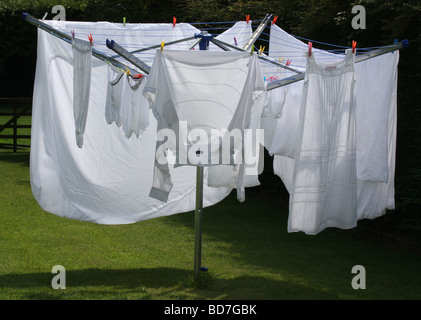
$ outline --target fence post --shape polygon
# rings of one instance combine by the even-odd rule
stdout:
[[[14,103],[13,110],[14,114],[13,115],[15,118],[13,126],[13,152],[17,152],[17,105],[18,104]]]

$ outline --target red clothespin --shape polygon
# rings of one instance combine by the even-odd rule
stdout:
[[[311,56],[311,55],[312,51],[311,53],[312,49],[312,42],[308,42],[308,55]]]
[[[286,66],[289,66],[291,64],[292,60],[288,59],[286,63]]]
[[[273,19],[272,24],[271,25],[275,24],[278,18],[278,16],[275,16]]]
[[[355,51],[357,43],[356,41],[352,41],[352,53],[355,53]]]
[[[173,17],[173,28],[174,28],[176,24],[176,19],[177,21],[176,17]]]
[[[93,44],[94,46],[92,34],[88,35],[87,35],[89,40],[92,46]]]
[[[246,19],[247,25],[249,23],[250,19],[250,15],[246,15]]]
[[[133,78],[138,79],[142,78],[144,76],[141,74],[135,74],[134,73]]]
[[[75,38],[75,34],[74,30],[71,30],[71,32],[73,39]]]

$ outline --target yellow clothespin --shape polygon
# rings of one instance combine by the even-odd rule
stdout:
[[[130,69],[129,71],[128,67],[125,68],[127,69],[123,71],[128,75],[130,75]]]
[[[263,46],[260,46],[259,52],[259,56],[260,55],[264,52],[265,46],[261,47]]]
[[[285,58],[281,58],[280,56],[279,61],[281,64]]]
[[[164,49],[165,42],[163,42],[165,41],[161,42],[161,52],[163,52],[163,47]]]

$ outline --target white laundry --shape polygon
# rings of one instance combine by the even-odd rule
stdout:
[[[239,132],[242,138],[245,130],[252,127],[252,113],[257,112],[259,120],[264,103],[264,95],[265,89],[257,55],[243,52],[181,51],[158,50],[144,92],[150,103],[158,122],[158,129],[169,129],[176,134],[176,138],[169,139],[164,143],[176,156],[176,165],[190,165],[211,166],[222,162],[213,163],[215,159],[219,160],[224,151],[220,149],[230,137],[230,133]],[[221,163],[236,166],[236,178],[237,196],[240,201],[244,201],[244,149],[242,145],[243,139],[240,145],[230,145],[227,162]],[[171,189],[171,179],[167,164],[158,163],[155,168],[154,176],[155,180],[150,196],[165,202],[168,194]],[[198,156],[195,152],[188,152],[196,145],[188,137],[194,136],[196,128],[205,130],[205,136],[199,139],[203,144],[200,150],[202,154]],[[225,130],[221,137],[215,136],[213,130]],[[161,149],[163,142],[157,142],[157,151]],[[261,103],[255,104],[258,99],[262,99]],[[211,175],[212,166],[208,174]]]
[[[356,64],[357,119],[357,176],[358,180],[365,181],[388,183],[390,175],[394,175],[394,171],[389,166],[389,156],[392,146],[389,136],[389,126],[390,112],[396,108],[397,98],[397,67],[399,59],[399,51],[379,56]]]
[[[107,94],[105,108],[105,117],[108,124],[112,124],[114,122],[119,128],[122,122],[121,118],[123,98],[125,85],[124,78],[125,72],[115,67],[110,65],[107,75],[108,80],[107,87]]]
[[[354,61],[355,55],[349,49],[343,61],[333,64],[322,64],[316,61],[314,55],[308,56],[307,68],[304,81],[304,91],[300,114],[300,145],[295,161],[292,190],[290,197],[290,208],[288,222],[288,232],[302,231],[308,234],[316,234],[328,227],[336,227],[346,229],[355,227],[357,222],[357,191],[355,130]]]
[[[146,82],[145,78],[135,79],[128,75],[125,75],[123,80],[124,84],[122,103],[122,129],[128,139],[134,134],[138,139],[142,133],[149,125],[149,105],[142,93]]]
[[[33,196],[43,210],[62,217],[102,224],[125,224],[194,210],[196,203],[196,168],[189,166],[180,167],[174,170],[170,167],[171,178],[174,184],[167,202],[161,202],[149,197],[153,176],[157,122],[149,109],[149,126],[142,134],[142,139],[128,139],[124,136],[121,126],[109,125],[104,118],[104,110],[106,103],[108,64],[92,57],[91,86],[88,117],[82,150],[75,144],[75,135],[72,92],[73,88],[73,78],[66,76],[73,73],[73,63],[72,46],[58,38],[38,28],[38,44],[36,74],[34,87],[31,140],[30,179]],[[50,20],[44,22],[68,34],[74,29],[76,36],[85,36],[88,31],[92,33],[95,44],[94,48],[111,56],[116,53],[109,50],[105,44],[106,39],[112,39],[123,45],[134,43],[139,48],[189,37],[201,31],[188,24],[143,24],[116,24],[105,22],[79,22]],[[205,171],[203,190],[203,207],[205,208],[222,200],[231,192],[231,188],[211,188],[207,186],[207,176]],[[176,49],[185,49],[195,41],[191,40],[175,45]],[[139,53],[139,58],[147,62],[143,57],[149,54],[153,57],[155,50],[144,55]]]
[[[356,147],[358,187],[358,219],[368,218],[373,219],[384,214],[386,209],[394,209],[394,180],[396,147],[397,69],[399,58],[399,51],[379,56],[355,64],[356,118]],[[301,98],[300,91],[294,91],[294,87],[303,86],[303,80],[289,85],[289,92],[280,118],[262,119],[265,131],[274,131],[265,144],[266,148],[274,155],[274,171],[282,180],[289,192],[292,185],[292,172],[294,165],[294,155],[296,151],[292,142],[299,131],[298,126],[299,108],[297,103]],[[275,59],[286,57],[292,59],[292,67],[299,69],[305,67],[305,54],[308,50],[308,46],[285,32],[276,25],[271,25],[270,56]],[[343,55],[338,55],[313,48],[312,52],[318,61],[324,61],[337,62]],[[274,88],[269,94],[279,90]]]
[[[73,106],[74,112],[76,141],[79,148],[82,148],[83,144],[83,138],[85,130],[89,105],[89,100],[91,81],[91,68],[92,44],[88,41],[82,40],[74,37],[72,41],[73,63]]]
[[[268,99],[270,102],[267,109],[269,113],[262,120],[262,126],[265,131],[265,146],[270,155],[282,155],[288,157],[295,158],[299,144],[299,135],[296,133],[299,126],[299,113],[303,89],[303,81],[299,81],[289,85],[268,91]]]

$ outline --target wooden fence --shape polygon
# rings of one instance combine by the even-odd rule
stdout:
[[[19,139],[30,139],[31,135],[27,132],[31,130],[25,130],[27,134],[21,134],[22,130],[19,129],[31,129],[30,120],[23,121],[22,117],[27,117],[32,115],[32,99],[21,98],[17,99],[9,98],[0,98],[0,149],[10,149],[16,152],[20,150],[29,148],[31,144],[24,144],[19,141]],[[18,124],[23,122],[25,124]]]

